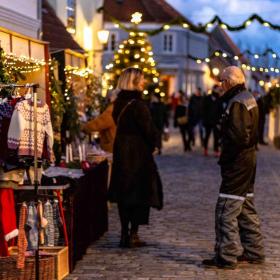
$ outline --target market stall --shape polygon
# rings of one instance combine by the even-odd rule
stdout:
[[[62,89],[53,90],[53,84],[59,81],[55,76],[53,64],[49,59],[47,44],[0,28],[1,51],[0,56],[0,123],[0,140],[1,144],[0,161],[0,279],[17,279],[17,274],[28,279],[62,279],[73,269],[76,262],[84,253],[89,244],[97,239],[107,230],[108,220],[106,196],[108,177],[108,163],[106,159],[111,157],[98,149],[84,136],[79,135],[79,127],[80,115],[66,126],[54,117],[57,111],[52,108],[60,108],[65,121],[65,111],[69,114],[78,100],[78,113],[86,108],[85,100],[94,97],[88,94],[94,88],[88,78],[93,73],[86,67],[84,57],[78,55],[78,60],[71,51],[64,52],[65,61],[68,61],[63,70],[65,78]],[[58,129],[65,137],[65,149],[61,151],[63,160],[56,161],[61,167],[47,168],[51,162],[55,162],[53,150],[54,136],[54,129],[58,124],[66,129]],[[98,160],[92,159],[92,156],[97,156]],[[64,144],[60,139],[57,144]]]

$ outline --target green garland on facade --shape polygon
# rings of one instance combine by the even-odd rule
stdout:
[[[11,83],[15,83],[19,81],[20,80],[25,80],[25,76],[19,71],[12,68],[7,65],[7,61],[4,50],[0,46],[0,83],[7,84]],[[9,90],[7,89],[2,89],[1,94],[3,97],[4,95],[9,93]]]
[[[101,93],[102,87],[102,85],[101,78],[93,74],[90,74],[87,79],[87,83],[86,98],[85,102],[86,104],[86,115],[88,118],[92,118],[97,112],[99,113],[103,111],[106,105],[106,98],[103,97]]]
[[[149,36],[153,36],[158,34],[163,31],[167,30],[173,25],[180,25],[184,28],[192,31],[198,33],[205,33],[210,28],[217,24],[221,26],[223,29],[231,31],[240,31],[246,29],[252,22],[256,21],[266,27],[276,31],[280,31],[280,25],[273,24],[273,23],[264,19],[260,16],[256,14],[253,14],[245,20],[242,24],[238,25],[231,25],[225,22],[218,16],[214,16],[212,20],[211,20],[205,24],[200,24],[196,25],[180,17],[175,18],[171,21],[165,23],[160,27],[156,29],[152,30],[145,31]],[[112,22],[116,24],[122,29],[128,32],[134,31],[134,27],[128,27],[117,19],[111,16],[110,13],[105,10],[104,7],[101,7],[96,11],[105,13],[109,17]]]

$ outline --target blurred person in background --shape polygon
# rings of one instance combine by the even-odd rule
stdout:
[[[191,97],[189,102],[188,111],[188,132],[190,141],[193,146],[195,145],[195,128],[198,127],[201,144],[202,147],[203,145],[203,132],[202,119],[203,99],[202,95],[201,88],[197,88],[195,92]]]
[[[182,138],[183,148],[185,152],[189,150],[191,150],[190,141],[190,139],[187,139],[188,123],[188,107],[187,100],[185,96],[186,95],[180,95],[180,100],[179,98],[178,104],[175,111],[174,120],[174,127],[178,127]]]
[[[119,90],[115,90],[111,92],[110,93],[108,97],[109,101],[109,104],[105,110],[99,116],[94,119],[89,121],[83,125],[82,126],[81,128],[84,132],[89,134],[93,132],[99,132],[100,134],[100,147],[105,151],[111,153],[113,152],[113,145],[116,133],[116,126],[112,116],[112,114],[114,106],[114,102],[117,97],[118,91]]]
[[[208,157],[208,144],[211,133],[213,133],[214,139],[214,152],[216,157],[219,157],[220,135],[219,123],[221,119],[222,115],[223,108],[222,103],[220,99],[220,88],[218,85],[214,85],[211,94],[204,97],[203,104],[203,126],[205,127],[204,150],[204,155]]]

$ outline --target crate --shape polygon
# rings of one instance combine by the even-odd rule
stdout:
[[[60,246],[50,247],[46,247],[40,246],[40,256],[43,252],[43,254],[53,256],[55,257],[55,278],[56,280],[60,280],[66,277],[69,273],[69,258],[68,247]],[[13,256],[17,255],[17,247],[10,247],[9,250],[10,255]]]
[[[56,280],[60,280],[66,277],[69,273],[69,256],[68,247],[58,246],[54,246],[56,247],[40,247],[40,251],[41,251],[49,255],[51,255],[55,257],[55,264],[56,270],[55,272]]]

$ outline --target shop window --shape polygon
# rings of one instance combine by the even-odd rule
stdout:
[[[104,50],[110,52],[114,52],[117,48],[118,45],[117,40],[117,33],[112,32],[110,31],[109,39],[107,44],[105,45]]]
[[[166,33],[165,35],[164,33],[163,40],[163,51],[169,53],[173,53],[175,50],[175,34],[171,33]]]
[[[67,31],[72,34],[75,34],[76,30],[76,0],[67,0],[67,8],[66,6],[67,12]]]

